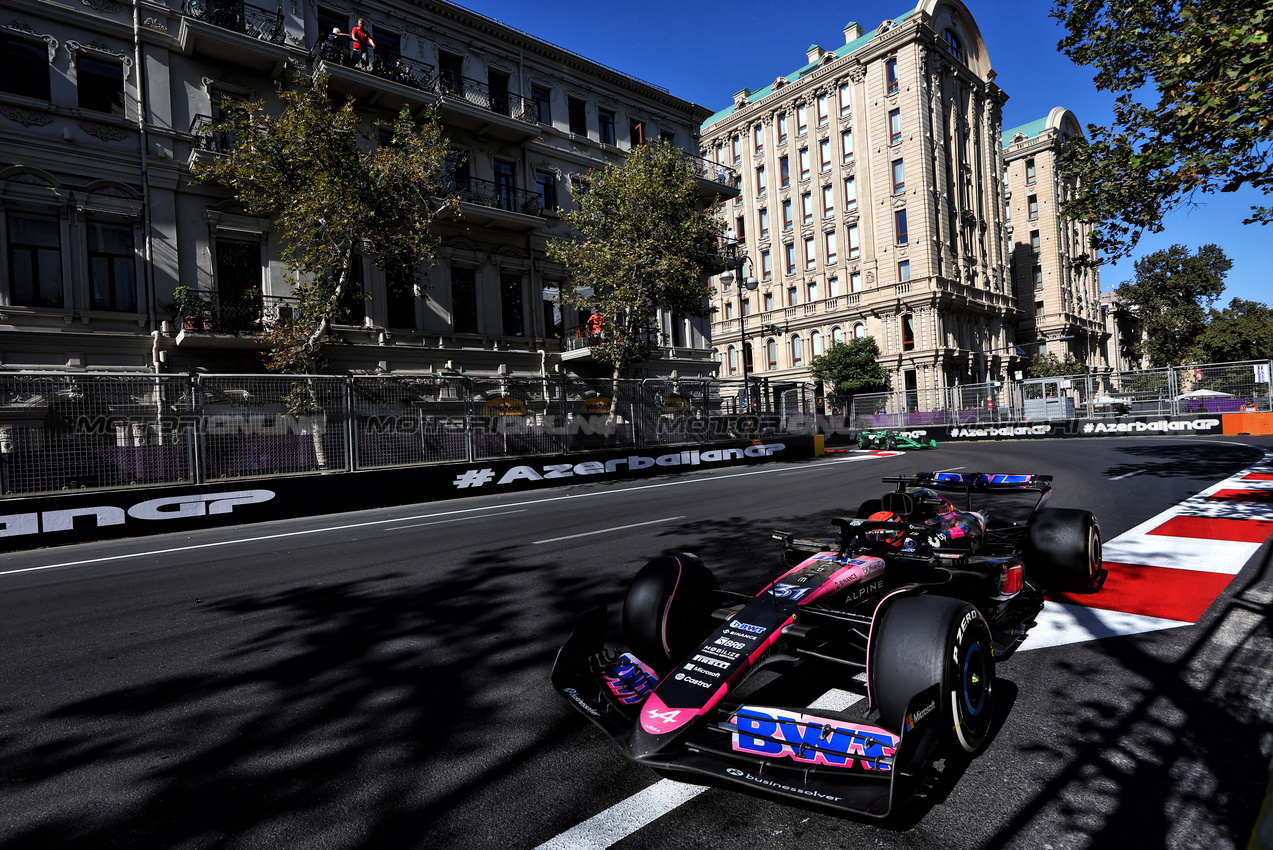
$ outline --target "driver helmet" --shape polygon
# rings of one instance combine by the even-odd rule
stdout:
[[[904,526],[895,531],[891,530],[876,530],[866,532],[867,537],[874,541],[887,544],[894,548],[900,548],[905,532]],[[903,523],[903,518],[898,514],[885,510],[881,510],[870,515],[867,521],[875,521]]]

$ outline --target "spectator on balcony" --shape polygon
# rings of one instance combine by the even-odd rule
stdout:
[[[357,24],[351,31],[350,35],[352,42],[352,57],[355,63],[363,70],[369,69],[371,64],[371,49],[376,47],[374,40],[365,28],[365,20],[360,18]]]
[[[347,38],[348,34],[340,32],[339,28],[333,28],[331,33],[325,39],[322,50],[322,58],[327,61],[338,61],[344,65],[344,59],[343,52],[341,48],[343,38]]]
[[[411,66],[407,64],[399,57],[395,63],[392,76],[394,80],[402,84],[410,86],[416,85]]]
[[[601,314],[594,308],[586,323],[587,331],[587,336],[590,341],[599,339],[601,335],[603,320]]]

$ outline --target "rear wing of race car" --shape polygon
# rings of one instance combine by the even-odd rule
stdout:
[[[1034,474],[993,474],[989,473],[919,472],[911,477],[885,477],[882,482],[896,484],[900,493],[908,488],[921,487],[943,491],[964,493],[966,497],[966,509],[970,511],[973,493],[983,494],[1038,493],[1039,499],[1034,508],[1037,512],[1051,496],[1053,476]]]

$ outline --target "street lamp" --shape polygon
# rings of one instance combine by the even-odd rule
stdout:
[[[737,276],[731,270],[727,270],[720,275],[720,280],[727,285],[737,277],[739,282],[738,293],[740,332],[740,345],[739,356],[742,362],[742,374],[744,381],[743,397],[740,404],[746,404],[750,407],[748,378],[749,374],[747,341],[745,329],[745,320],[744,289],[748,292],[754,292],[758,289],[759,281],[753,276],[747,276],[745,272],[746,264],[750,262],[750,257],[743,253],[737,263],[739,271]]]

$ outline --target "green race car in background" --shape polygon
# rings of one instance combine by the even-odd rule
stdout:
[[[922,449],[935,448],[937,444],[935,440],[931,439],[926,442],[918,441],[907,436],[903,433],[897,433],[889,431],[862,431],[858,438],[858,446],[862,449],[885,449],[889,450],[902,449]]]

